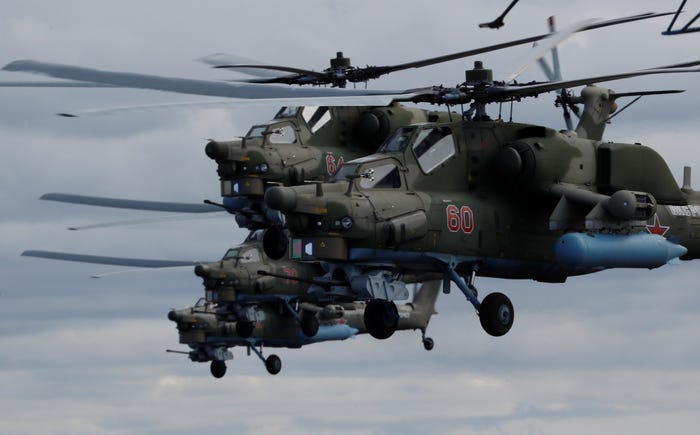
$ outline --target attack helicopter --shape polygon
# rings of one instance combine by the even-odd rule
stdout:
[[[271,188],[264,194],[268,207],[284,212],[292,237],[288,242],[290,257],[302,261],[324,261],[327,279],[345,280],[347,285],[333,287],[336,293],[355,293],[359,299],[367,299],[366,322],[375,336],[390,335],[396,320],[394,299],[404,296],[403,272],[443,276],[445,293],[454,282],[477,312],[483,329],[492,336],[504,336],[513,325],[514,311],[510,298],[496,291],[479,300],[474,278],[480,276],[564,283],[567,277],[592,273],[611,268],[656,268],[679,259],[688,260],[700,257],[700,239],[693,228],[700,216],[700,195],[690,188],[690,169],[686,170],[683,187],[678,186],[662,157],[651,148],[638,144],[601,142],[607,118],[617,109],[616,98],[649,92],[618,94],[598,86],[587,86],[576,100],[585,104],[577,130],[562,130],[489,118],[485,108],[488,103],[501,103],[573,86],[648,74],[700,72],[696,62],[586,79],[516,85],[494,81],[491,72],[477,61],[461,86],[449,89],[435,87],[409,97],[418,101],[472,103],[462,119],[451,123],[431,123],[402,127],[372,155],[344,163],[331,183]]]
[[[263,347],[288,348],[299,348],[305,345],[325,341],[344,340],[367,332],[364,322],[364,311],[366,306],[365,302],[319,305],[308,303],[301,304],[304,309],[315,314],[320,320],[318,331],[313,337],[308,337],[291,316],[286,311],[281,311],[270,305],[251,307],[252,316],[255,320],[254,330],[247,336],[243,337],[238,333],[240,329],[235,321],[222,320],[218,315],[218,306],[202,298],[194,306],[170,311],[167,318],[176,323],[180,342],[189,346],[191,351],[168,350],[168,352],[185,354],[194,362],[210,362],[210,373],[217,378],[224,377],[227,367],[225,362],[232,359],[233,355],[228,349],[237,346],[246,347],[249,355],[251,351],[260,358],[269,374],[278,374],[281,369],[281,360],[275,353],[265,357],[263,353]],[[421,330],[421,342],[428,352],[434,348],[434,339],[425,336],[430,317],[435,313],[435,302],[440,290],[440,282],[426,282],[414,293],[412,301],[398,306],[399,320],[396,330]]]
[[[257,230],[250,233],[242,243],[227,250],[219,261],[188,261],[113,257],[40,250],[28,250],[23,252],[22,256],[55,260],[69,261],[145,269],[193,267],[195,275],[201,278],[207,304],[215,305],[217,309],[206,313],[213,313],[221,322],[235,322],[235,331],[238,338],[247,339],[253,334],[257,320],[255,314],[260,309],[282,313],[297,322],[297,327],[308,337],[316,337],[320,324],[316,309],[306,310],[304,303],[322,304],[328,302],[327,298],[320,297],[307,291],[316,276],[320,275],[324,272],[317,263],[300,263],[286,259],[271,260],[264,252],[262,245],[262,230]],[[112,273],[92,276],[98,278]]]

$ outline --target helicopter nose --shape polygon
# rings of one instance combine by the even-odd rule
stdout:
[[[284,212],[289,212],[295,210],[297,203],[297,197],[296,192],[294,189],[287,187],[271,187],[265,194],[264,198],[265,202],[270,208]]]
[[[195,266],[194,272],[196,276],[203,277],[207,277],[209,276],[211,272],[211,268],[209,266],[200,264],[200,265]]]
[[[181,315],[175,310],[174,309],[168,312],[168,319],[174,322],[176,322],[180,320],[181,319]]]
[[[225,159],[228,155],[228,147],[224,144],[213,140],[209,141],[205,147],[205,152],[208,157],[214,160]]]

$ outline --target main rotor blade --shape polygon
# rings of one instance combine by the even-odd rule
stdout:
[[[472,56],[505,48],[532,43],[547,37],[551,34],[547,33],[521,39],[479,48],[426,59],[390,66],[383,66],[367,67],[371,72],[372,77],[377,77],[384,74],[397,71],[414,68],[418,68],[449,61]],[[581,32],[625,23],[653,18],[666,16],[674,14],[674,12],[657,13],[650,12],[608,20],[603,21],[585,26],[576,32]]]
[[[169,77],[134,73],[110,71],[29,60],[19,60],[7,64],[2,70],[17,71],[46,75],[57,78],[107,84],[124,87],[157,90],[189,94],[234,98],[253,99],[280,98],[329,97],[348,96],[382,96],[393,95],[396,91],[342,89],[336,88],[302,88],[256,84],[249,84],[204,80]]]
[[[38,88],[43,87],[66,88],[113,88],[118,86],[107,84],[77,81],[27,81],[23,82],[17,81],[8,81],[4,82],[0,81],[0,87],[36,87]]]
[[[56,115],[72,118],[86,116],[100,116],[139,112],[152,112],[169,110],[228,109],[242,107],[277,107],[286,105],[307,106],[387,106],[395,100],[396,95],[366,96],[313,97],[297,98],[238,99],[224,99],[217,101],[199,101],[126,106],[83,110],[59,113]],[[410,94],[401,94],[401,98],[409,98]]]
[[[257,68],[262,65],[266,65],[264,62],[232,54],[222,53],[215,53],[196,59],[201,62],[205,63],[216,68],[222,68],[226,65],[254,65],[249,69],[244,68],[236,69],[239,72],[261,78],[275,78],[279,75],[271,70]]]
[[[324,73],[308,70],[298,68],[281,66],[273,65],[265,65],[243,64],[228,64],[216,66],[215,68],[226,69],[236,69],[240,68],[249,69],[255,68],[254,69],[272,70],[279,71],[288,72],[296,74],[307,75],[321,78],[326,77]]]
[[[75,231],[79,231],[96,229],[111,228],[121,226],[125,226],[147,224],[155,223],[174,222],[193,220],[210,219],[215,219],[223,216],[208,215],[206,214],[196,214],[194,215],[164,216],[155,218],[135,219],[116,221],[68,227],[68,230]]]
[[[700,72],[700,68],[662,68],[658,69],[650,69],[638,71],[578,79],[554,82],[549,82],[531,85],[504,87],[505,88],[494,87],[486,98],[480,101],[488,102],[495,101],[502,101],[509,98],[517,98],[529,96],[534,96],[542,93],[560,89],[616,80],[633,77],[658,74],[683,73],[695,73]],[[700,64],[699,60],[696,64]]]
[[[526,70],[532,63],[534,61],[541,59],[546,53],[555,48],[559,44],[584,28],[597,20],[590,19],[575,24],[569,27],[556,32],[549,33],[547,37],[542,39],[540,43],[536,44],[530,51],[517,69],[505,79],[503,81],[507,84],[512,82]]]
[[[41,196],[40,199],[67,203],[105,207],[151,211],[169,212],[190,213],[201,213],[222,212],[222,208],[202,203],[184,203],[134,200],[70,194],[60,193],[49,193]]]
[[[87,255],[53,251],[33,250],[26,250],[21,255],[23,256],[48,259],[77,262],[121,266],[145,268],[159,268],[174,267],[195,266],[203,262],[195,261],[184,261],[168,260],[146,259],[116,257]]]

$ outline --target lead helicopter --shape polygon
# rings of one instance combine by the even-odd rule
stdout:
[[[449,123],[429,123],[399,128],[375,154],[348,162],[336,173],[334,182],[303,186],[270,188],[264,197],[268,207],[284,212],[292,237],[289,241],[290,256],[301,261],[324,261],[327,277],[347,282],[332,289],[339,293],[352,293],[369,301],[364,315],[368,328],[375,337],[390,336],[397,318],[393,299],[404,295],[403,272],[443,275],[445,293],[453,281],[477,311],[483,329],[492,336],[506,335],[514,321],[514,308],[508,297],[496,291],[479,300],[474,278],[481,276],[563,283],[568,277],[614,268],[655,268],[679,259],[688,260],[700,257],[700,238],[693,228],[700,223],[700,195],[690,188],[690,168],[685,170],[683,187],[678,186],[662,157],[651,148],[638,144],[601,142],[602,133],[609,116],[617,109],[616,98],[644,93],[615,94],[612,90],[588,85],[577,98],[586,108],[575,131],[491,119],[486,112],[487,103],[501,103],[562,88],[647,74],[700,72],[693,62],[628,73],[576,80],[518,85],[494,81],[491,72],[478,62],[466,74],[466,82],[455,88],[434,87],[407,97],[413,101],[472,103],[462,120]],[[572,97],[564,91],[559,101],[567,105]]]

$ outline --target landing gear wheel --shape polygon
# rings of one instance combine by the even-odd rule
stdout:
[[[314,313],[309,311],[304,311],[301,317],[301,329],[304,334],[309,338],[313,337],[318,333],[319,327],[319,323],[318,319]]]
[[[284,230],[280,225],[273,225],[264,231],[262,241],[264,253],[273,260],[278,260],[282,258],[287,251],[288,238]]]
[[[367,301],[364,316],[364,322],[367,330],[375,339],[387,339],[395,332],[398,325],[399,316],[397,307],[393,301],[378,299]]]
[[[481,303],[479,310],[479,316],[482,327],[488,334],[496,337],[505,335],[511,329],[514,318],[514,309],[512,304],[508,297],[501,293],[495,292],[486,296]]]
[[[236,321],[236,331],[237,335],[241,338],[247,338],[251,337],[255,327],[254,323],[250,321]]]
[[[219,361],[215,360],[211,362],[210,369],[211,374],[216,378],[221,378],[225,375],[227,368],[225,361]]]
[[[269,374],[274,375],[278,374],[281,371],[282,365],[281,359],[277,355],[273,354],[269,355],[265,361],[265,365],[267,370]]]
[[[423,345],[425,350],[427,351],[431,351],[434,347],[434,341],[432,338],[428,337],[423,340]]]

